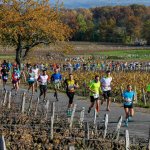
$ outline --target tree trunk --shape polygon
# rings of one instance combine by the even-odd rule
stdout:
[[[30,48],[31,47],[27,46],[24,54],[23,59],[25,59],[30,49]]]
[[[16,50],[16,61],[19,66],[19,69],[21,67],[21,63],[22,53],[22,42],[21,35],[18,35],[18,44]]]

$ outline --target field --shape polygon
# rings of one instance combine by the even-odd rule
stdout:
[[[56,102],[53,95],[53,91],[49,90],[47,102],[45,103],[38,99],[39,92],[32,96],[30,92],[25,94],[27,87],[27,83],[23,81],[21,83],[21,88],[17,96],[12,92],[10,92],[11,83],[9,78],[9,84],[7,85],[8,93],[0,90],[1,101],[0,103],[1,133],[5,139],[7,150],[53,150],[70,150],[74,149],[81,150],[88,150],[86,149],[95,150],[123,150],[128,148],[129,146],[131,150],[139,150],[143,149],[146,150],[148,146],[150,146],[149,124],[150,98],[147,97],[145,89],[150,80],[150,68],[142,68],[135,70],[116,70],[118,69],[113,70],[111,76],[113,77],[112,88],[113,93],[112,98],[112,112],[105,112],[105,105],[101,106],[101,111],[98,117],[95,115],[94,108],[91,114],[87,114],[87,110],[89,106],[89,93],[86,87],[95,75],[104,76],[106,70],[98,69],[92,70],[84,70],[82,69],[73,71],[74,78],[79,82],[79,88],[76,92],[77,97],[74,98],[77,105],[76,109],[74,105],[74,114],[70,117],[66,116],[66,111],[68,102],[63,85],[60,91],[59,96],[60,101]],[[65,58],[80,57],[80,56],[84,57],[86,61],[89,56],[94,58],[88,62],[91,63],[104,61],[108,62],[113,61],[133,62],[131,61],[145,62],[150,60],[150,47],[136,47],[116,45],[108,45],[96,43],[70,43],[73,45],[62,45],[63,52],[60,52],[61,48],[60,47],[50,46],[42,46],[35,48],[31,51],[23,62],[24,63],[28,62],[32,64],[39,63],[47,64],[59,63],[60,65],[69,63],[70,61],[72,64],[77,63],[69,60],[65,62]],[[128,84],[132,85],[137,94],[137,98],[135,100],[135,106],[138,111],[135,116],[135,120],[130,124],[130,128],[125,128],[123,125],[124,112],[122,107],[119,106],[122,104],[122,98],[121,94]],[[14,54],[14,48],[8,47],[5,50],[1,47],[0,59],[1,61],[5,59],[14,62],[15,55]],[[61,69],[61,72],[64,79],[68,78],[69,69]],[[136,106],[144,107],[144,113],[140,112],[140,108]],[[51,76],[53,71],[49,69],[47,73]],[[107,119],[106,115],[109,115],[109,122]],[[129,135],[125,132],[129,130]],[[65,49],[69,48],[69,52]],[[51,89],[51,85],[49,85],[49,89]],[[130,140],[130,144],[128,144],[128,140]]]
[[[80,42],[69,42],[71,43],[63,44],[65,43],[61,44],[60,42],[59,46],[49,45],[51,46],[41,46],[33,48],[29,54],[28,57],[27,61],[33,62],[41,60],[45,62],[46,61],[52,62],[50,58],[47,55],[51,53],[52,51],[52,56],[54,53],[54,56],[58,54],[62,51],[64,51],[60,53],[64,55],[62,56],[64,57],[68,57],[81,56],[85,57],[92,56],[99,57],[103,59],[114,60],[127,61],[125,60],[132,61],[146,61],[150,60],[150,47],[137,47],[133,46],[113,45],[100,43]],[[6,48],[0,47],[0,52],[1,50],[0,56],[0,60],[6,59],[10,58],[9,59],[13,60],[15,57],[15,48],[9,47]],[[33,58],[32,61],[30,59],[33,55],[37,57],[35,58],[37,59]],[[56,59],[55,59],[55,61],[60,61]]]

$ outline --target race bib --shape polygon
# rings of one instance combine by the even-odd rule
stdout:
[[[40,84],[42,85],[47,85],[47,82],[43,83]]]
[[[6,76],[2,77],[6,80],[9,78]]]
[[[61,80],[57,79],[55,80],[54,81],[55,85],[56,84],[60,82],[60,81]]]
[[[99,94],[93,94],[93,97],[96,98],[94,99],[99,98]]]
[[[32,77],[30,77],[30,81],[34,81],[34,78]]]

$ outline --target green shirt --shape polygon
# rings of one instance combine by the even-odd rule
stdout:
[[[146,91],[149,92],[150,92],[150,84],[148,84],[147,87]]]
[[[93,94],[99,94],[100,92],[100,81],[96,82],[95,81],[94,79],[89,85],[90,90],[94,91],[96,93],[90,92],[90,96],[93,96]]]

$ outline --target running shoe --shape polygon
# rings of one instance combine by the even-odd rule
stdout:
[[[89,108],[88,113],[90,113],[91,109],[92,108]]]
[[[128,127],[128,119],[127,119],[123,122],[125,123],[125,127]]]
[[[132,121],[132,117],[130,115],[128,118],[128,122],[131,122]]]

